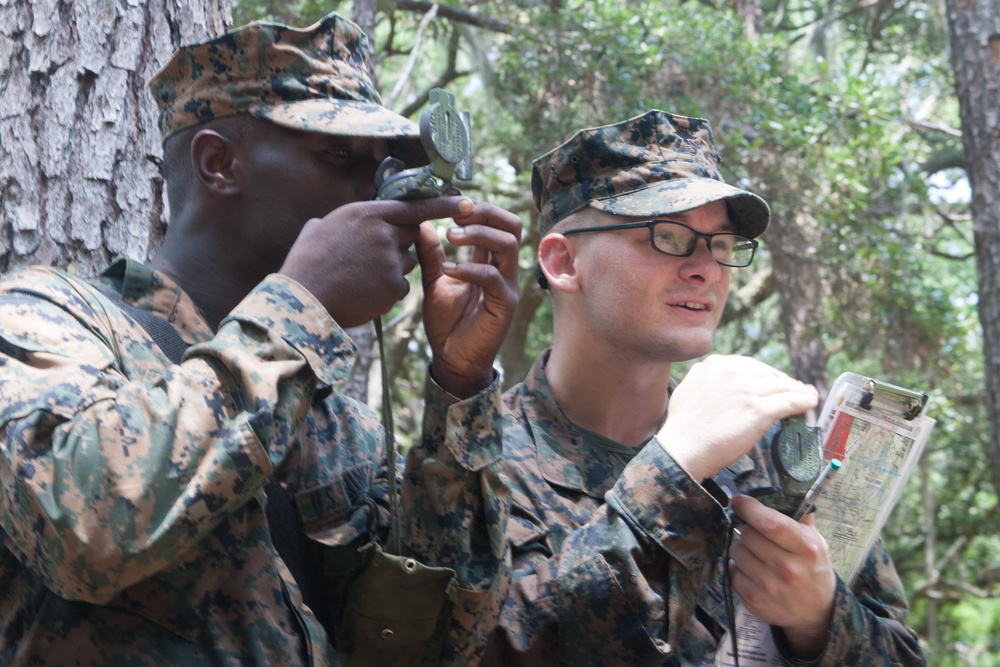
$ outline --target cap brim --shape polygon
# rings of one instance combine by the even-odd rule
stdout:
[[[395,139],[420,139],[419,125],[377,104],[325,98],[307,100],[275,105],[258,105],[247,110],[253,115],[281,126],[306,131],[342,136]]]
[[[403,161],[407,168],[422,166],[429,162],[421,142],[419,126],[408,119],[377,104],[331,99],[313,99],[279,105],[260,105],[249,110],[250,114],[280,126],[298,130],[340,136],[389,140],[389,154]]]
[[[668,215],[685,211],[716,201],[725,201],[738,232],[752,238],[759,236],[768,226],[770,215],[768,204],[758,196],[714,179],[690,178],[660,182],[640,190],[590,201],[589,206],[617,215],[635,217]]]

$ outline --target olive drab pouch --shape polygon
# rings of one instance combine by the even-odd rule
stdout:
[[[370,543],[359,551],[363,563],[358,574],[348,588],[346,609],[342,621],[341,637],[352,667],[429,667],[438,664],[442,644],[448,625],[455,597],[454,569],[425,566],[410,558],[385,553],[378,544]]]
[[[456,597],[455,571],[449,568],[427,566],[401,554],[400,508],[396,486],[389,483],[390,529],[385,550],[376,542],[370,542],[357,550],[347,564],[353,576],[348,586],[337,642],[338,648],[349,656],[348,663],[351,667],[435,667],[438,663]],[[396,451],[388,388],[389,384],[383,362],[383,422],[386,431],[387,451]],[[385,359],[380,317],[375,319],[375,328],[381,358]],[[388,479],[396,479],[396,456],[386,456]]]

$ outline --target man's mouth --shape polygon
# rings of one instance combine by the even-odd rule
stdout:
[[[688,309],[701,311],[704,310],[710,310],[709,306],[704,303],[685,301],[686,302],[681,302],[675,305]]]

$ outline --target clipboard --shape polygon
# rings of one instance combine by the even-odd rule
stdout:
[[[927,394],[852,373],[843,373],[834,384],[817,423],[823,433],[823,455],[825,459],[840,458],[844,465],[829,490],[816,505],[816,527],[828,541],[835,571],[850,586],[855,580],[918,462],[936,422],[923,412],[928,399]]]
[[[936,422],[923,413],[929,398],[926,394],[853,373],[844,373],[834,383],[817,423],[821,430],[822,453],[825,463],[837,458],[844,464],[816,502],[816,527],[828,542],[833,569],[851,588],[918,462]],[[782,664],[769,627],[739,604],[736,613],[736,621],[740,667],[774,667]],[[736,667],[730,636],[726,632],[719,644],[715,664],[722,667]]]

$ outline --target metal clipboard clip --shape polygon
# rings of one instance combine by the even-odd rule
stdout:
[[[900,412],[906,420],[912,420],[920,414],[927,402],[929,396],[925,393],[911,390],[878,380],[867,378],[862,389],[863,394],[859,402],[861,408],[867,410],[875,409],[883,411],[891,410]]]

